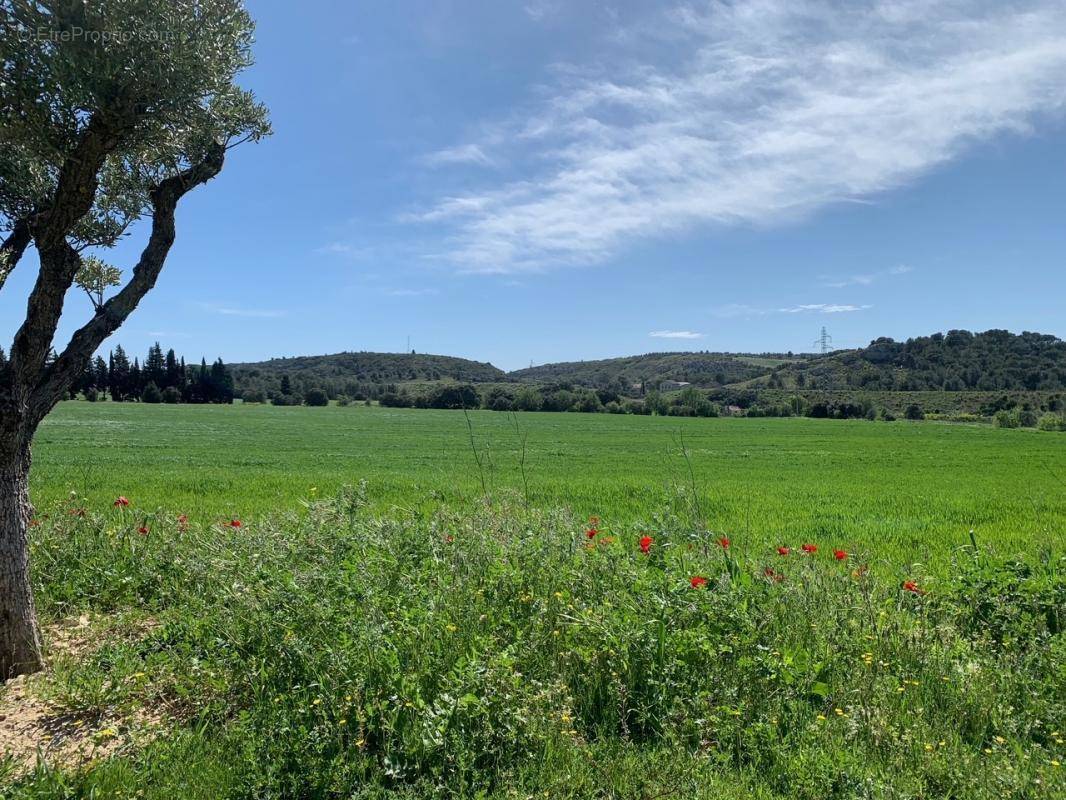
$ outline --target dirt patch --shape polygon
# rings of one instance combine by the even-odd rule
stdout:
[[[0,754],[14,759],[15,777],[32,769],[39,759],[55,766],[75,768],[145,743],[155,736],[162,727],[165,715],[143,710],[120,714],[106,711],[74,713],[60,708],[39,697],[36,689],[49,677],[47,669],[32,676],[20,676],[0,685]],[[81,658],[106,641],[92,619],[85,615],[47,627],[43,632],[48,662],[59,658]],[[155,625],[149,621],[137,625],[141,635]],[[137,635],[127,628],[126,635]]]

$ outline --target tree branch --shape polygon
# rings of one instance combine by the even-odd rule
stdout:
[[[9,236],[0,245],[0,289],[2,289],[8,277],[19,261],[32,239],[30,224],[25,218],[15,221]]]
[[[12,346],[10,367],[17,389],[24,390],[35,383],[43,368],[62,313],[65,294],[72,284],[81,262],[66,238],[72,228],[92,208],[98,185],[98,176],[108,155],[120,144],[122,136],[133,119],[117,118],[113,122],[98,114],[90,119],[78,142],[61,167],[51,205],[33,217],[30,226],[41,264],[36,282],[29,299],[25,321],[16,333]]]
[[[225,154],[224,146],[216,143],[201,162],[163,181],[151,191],[150,198],[154,211],[150,237],[134,269],[132,278],[119,292],[98,308],[93,317],[74,334],[64,351],[46,371],[30,397],[31,413],[37,420],[44,417],[83,371],[85,365],[106,338],[119,328],[143,298],[154,286],[175,238],[175,211],[179,200],[189,191],[215,177],[222,168]]]

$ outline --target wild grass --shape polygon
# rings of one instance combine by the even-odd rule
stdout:
[[[594,527],[566,512],[536,510],[507,492],[460,507],[439,506],[433,514],[375,511],[365,485],[238,528],[157,517],[144,535],[135,509],[114,508],[71,514],[78,501],[61,503],[33,532],[38,596],[46,620],[87,612],[153,620],[140,635],[101,640],[93,651],[50,675],[45,690],[61,707],[76,709],[166,709],[167,731],[150,744],[79,771],[39,770],[0,791],[6,797],[548,798],[1052,798],[1066,793],[1066,637],[1066,565],[1060,548],[1013,560],[971,545],[950,551],[937,575],[916,564],[852,552],[838,561],[827,542],[810,554],[790,535],[790,553],[736,536],[726,547],[682,513],[663,512],[653,530],[615,521],[607,508]]]
[[[975,531],[980,541],[1012,555],[1061,540],[1066,520],[1066,445],[1056,433],[950,424],[789,419],[701,419],[546,413],[509,414],[476,411],[469,414],[470,428],[462,412],[352,407],[311,408],[168,406],[75,402],[61,404],[42,426],[35,443],[32,492],[43,512],[75,491],[86,509],[106,509],[117,494],[127,495],[146,518],[184,513],[197,522],[271,516],[366,478],[369,506],[384,515],[411,513],[426,521],[441,505],[464,508],[488,492],[518,491],[535,507],[569,509],[577,518],[600,513],[636,526],[652,526],[665,504],[687,512],[696,494],[707,526],[748,542],[772,545],[788,540],[832,542],[897,561],[942,562]],[[472,456],[471,435],[482,466]]]

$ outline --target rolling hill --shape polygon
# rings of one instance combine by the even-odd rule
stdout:
[[[801,362],[779,366],[770,373],[751,380],[747,386],[790,389],[916,391],[1058,391],[1066,389],[1066,342],[1051,335],[1028,332],[1016,335],[1004,330],[991,330],[976,334],[962,329],[899,341],[880,337],[864,348],[839,352]]]
[[[627,388],[643,383],[650,390],[664,381],[685,382],[701,387],[719,386],[746,381],[768,374],[772,368],[800,360],[790,356],[774,354],[758,356],[739,354],[700,352],[666,352],[600,360],[554,363],[508,372],[508,378],[522,382],[545,383],[569,383],[597,388],[613,386]]]
[[[279,388],[282,377],[288,377],[293,386],[304,392],[309,387],[330,388],[337,392],[358,393],[352,388],[359,385],[389,385],[413,381],[430,382],[445,380],[480,383],[506,380],[506,373],[490,364],[450,356],[404,353],[343,352],[335,354],[272,359],[260,362],[241,363],[229,365],[239,392],[254,387],[270,393]]]

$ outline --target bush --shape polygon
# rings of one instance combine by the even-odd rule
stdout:
[[[1043,431],[1066,431],[1066,416],[1054,413],[1047,413],[1040,417],[1037,427]]]
[[[342,407],[346,407],[351,404],[351,400],[348,396],[344,395],[338,395],[336,401],[338,406]]]
[[[456,410],[461,409],[475,409],[481,407],[480,398],[475,387],[469,384],[444,384],[432,388],[422,399],[427,408]]]
[[[539,411],[543,407],[544,401],[539,391],[533,387],[523,387],[516,395],[514,401],[514,407],[516,410],[529,411]]]
[[[177,404],[181,402],[182,396],[180,391],[175,386],[168,386],[162,393],[162,402],[168,404]]]
[[[275,396],[271,401],[274,406],[297,406],[302,405],[303,399],[299,394],[294,393],[292,394],[280,394]]]
[[[318,407],[329,406],[329,400],[328,396],[324,390],[320,388],[313,388],[308,391],[304,401],[307,406]]]
[[[495,397],[491,402],[491,410],[498,411],[509,411],[513,410],[513,402],[508,396],[501,394]]]
[[[1039,420],[1038,414],[1034,411],[1030,409],[1023,409],[1018,412],[1018,419],[1020,427],[1036,427]]]
[[[162,394],[158,386],[153,382],[149,382],[145,387],[140,398],[142,402],[152,404],[158,404],[162,402]]]
[[[1017,411],[1003,409],[995,413],[994,418],[994,425],[998,428],[1015,428],[1019,427],[1019,421]]]
[[[574,411],[588,413],[595,413],[603,411],[603,406],[597,394],[591,391],[582,391],[575,399],[569,410]]]
[[[385,392],[379,398],[379,405],[384,407],[407,408],[412,407],[413,403],[409,395],[405,393]]]
[[[84,397],[86,401],[91,402],[96,402],[99,398],[99,393],[95,387],[91,387],[84,392]]]
[[[266,403],[266,396],[261,388],[251,388],[246,390],[242,394],[242,398],[245,403]]]
[[[920,420],[924,419],[924,414],[922,409],[918,404],[912,403],[907,406],[905,412],[905,418],[909,420]]]

